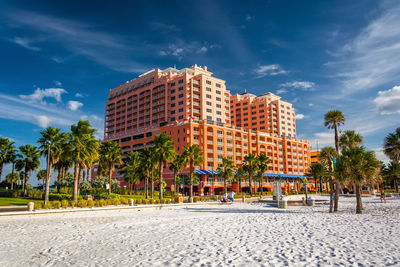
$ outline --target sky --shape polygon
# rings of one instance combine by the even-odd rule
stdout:
[[[226,80],[227,89],[234,93],[248,92],[256,95],[271,91],[292,103],[296,112],[298,138],[310,141],[313,150],[333,143],[333,132],[322,125],[324,114],[331,109],[340,109],[347,119],[341,130],[355,130],[363,136],[365,147],[375,151],[379,159],[388,160],[381,151],[384,136],[400,127],[400,1],[306,1],[70,1],[38,1],[1,0],[0,5],[0,137],[8,137],[19,146],[29,143],[34,144],[45,127],[52,126],[68,131],[71,125],[81,119],[88,119],[98,131],[97,136],[102,139],[105,101],[109,90],[151,69],[175,66],[179,69],[196,64],[207,67],[216,77]],[[11,167],[6,165],[4,176]]]

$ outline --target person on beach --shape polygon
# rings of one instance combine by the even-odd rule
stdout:
[[[226,192],[222,197],[221,202],[227,202],[228,195]]]
[[[380,198],[381,204],[384,200],[384,203],[386,203],[386,199],[384,190],[382,188],[380,194]]]
[[[231,190],[229,194],[229,200],[233,202],[234,202],[234,200],[235,192]]]

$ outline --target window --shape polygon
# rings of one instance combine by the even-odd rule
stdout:
[[[175,100],[175,96],[173,96],[172,95],[171,100]]]
[[[206,112],[211,113],[212,113],[212,110],[210,109],[206,109]]]
[[[261,114],[260,118],[264,118],[266,116],[262,115]]]
[[[221,111],[216,111],[217,116],[218,115],[221,115],[222,114]]]
[[[264,107],[264,104],[260,104],[262,105],[259,105],[259,109],[260,108]]]
[[[248,118],[244,118],[244,121],[248,121]]]
[[[221,108],[221,104],[216,104],[217,109],[218,108]]]
[[[264,110],[259,110],[259,113],[264,113]]]
[[[258,123],[254,122],[252,124],[253,126],[257,124]]]
[[[183,115],[182,115],[178,117],[180,118],[178,119],[183,119]]]
[[[169,120],[171,121],[175,121],[175,117],[173,117]]]
[[[206,93],[206,98],[211,99],[213,97],[211,95],[207,94]]]
[[[206,105],[211,106],[213,104],[211,102],[207,101],[206,100]]]
[[[256,120],[256,117],[252,117],[252,120]]]
[[[249,102],[244,102],[243,105],[247,105],[248,103]]]
[[[175,110],[172,110],[171,112],[171,116],[173,114],[175,114]]]
[[[173,103],[172,102],[171,107],[175,107],[175,103]]]
[[[180,107],[179,112],[183,112],[183,108],[181,108]]]
[[[175,86],[175,82],[173,82],[172,84],[171,82],[171,87],[174,86]]]
[[[206,84],[211,85],[212,84],[211,81],[207,80],[206,83]]]
[[[251,113],[253,115],[257,113],[258,112],[254,111]]]
[[[178,84],[182,84],[183,83],[183,79],[182,79],[178,81]]]
[[[175,93],[175,90],[171,90],[171,94]]]
[[[206,91],[209,92],[211,92],[211,88],[210,87],[206,87]]]
[[[248,126],[248,123],[245,123],[244,126]]]
[[[217,90],[216,89],[216,94],[217,94],[221,95],[221,91]]]
[[[247,113],[242,114],[245,116],[246,116],[249,114]]]
[[[243,110],[248,110],[248,107],[244,107]]]
[[[221,88],[221,84],[216,83],[216,87]]]
[[[217,102],[218,101],[221,101],[221,98],[220,97],[216,97]]]
[[[179,98],[182,98],[183,96],[183,94],[181,94],[180,93]]]
[[[181,101],[177,104],[179,105],[183,105],[183,101]]]
[[[262,130],[266,128],[263,126],[259,128]]]
[[[260,124],[265,124],[265,121],[261,121]]]
[[[183,90],[183,87],[179,87],[178,90],[181,91]]]
[[[222,122],[222,119],[221,118],[217,118],[217,122]]]
[[[207,116],[207,120],[212,120],[212,116]]]

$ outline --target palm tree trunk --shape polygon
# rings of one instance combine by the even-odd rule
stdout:
[[[3,162],[0,162],[0,179],[1,181],[1,177],[3,168]]]
[[[162,174],[163,170],[162,172],[163,166],[163,159],[160,159],[159,166],[159,172],[160,170],[159,177],[159,189],[160,193],[159,196],[160,202],[161,204],[161,200],[163,197],[163,188],[162,184],[163,184]]]
[[[27,167],[25,167],[24,180],[24,195],[26,195],[27,187],[27,178],[28,174]]]
[[[145,178],[145,180],[144,185],[145,183],[144,187],[145,185],[144,191],[145,189],[145,198],[148,199],[148,177],[146,173]]]
[[[315,189],[315,193],[317,193],[317,179],[318,178],[314,177]]]
[[[194,168],[193,164],[194,165],[192,160],[190,160],[190,164],[189,179],[189,185],[190,183],[189,188],[190,188],[189,197],[189,202],[192,203],[193,203],[193,176]]]
[[[74,167],[74,180],[73,197],[73,201],[75,201],[76,202],[78,198],[78,177],[79,173],[77,172],[79,172],[78,167],[78,163],[75,162]]]
[[[174,177],[174,186],[173,197],[175,197],[176,189],[176,171],[173,172],[174,174],[173,173]]]
[[[78,186],[77,191],[78,189],[78,195],[80,195],[80,187],[82,179],[82,175],[81,177],[82,171],[82,167],[83,166],[79,165],[78,174]],[[111,188],[111,183],[110,186]]]
[[[332,170],[331,163],[329,160],[329,186],[330,196],[329,209],[329,213],[332,213],[333,211],[333,194],[334,192],[333,187]]]
[[[227,193],[227,179],[225,175],[224,178],[224,193]]]
[[[321,177],[319,183],[320,181],[320,194],[323,190],[322,183],[322,179]]]
[[[111,188],[112,174],[112,170],[110,167],[109,172],[109,195],[111,195]]]
[[[398,181],[396,176],[394,179],[395,189],[397,194],[399,192],[398,187]]]
[[[11,181],[11,190],[13,190],[13,181]]]
[[[49,186],[51,177],[52,169],[52,165],[50,161],[49,163],[47,177],[44,179],[46,179],[46,183],[45,198],[45,204],[47,204],[49,200]]]
[[[338,210],[338,204],[339,196],[340,184],[336,179],[335,184],[335,195],[334,208],[334,212],[337,212]]]
[[[260,194],[262,198],[263,192],[263,174],[261,174],[260,181]]]
[[[252,195],[252,177],[251,179],[252,175],[253,174],[249,174],[249,181],[250,195]]]
[[[154,190],[154,179],[153,170],[153,166],[151,166],[151,197],[153,200]]]
[[[362,214],[362,202],[361,193],[361,189],[360,185],[357,184],[356,187],[356,203],[357,201],[356,208],[356,214]]]

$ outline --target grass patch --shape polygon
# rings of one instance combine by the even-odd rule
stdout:
[[[0,197],[0,206],[11,206],[26,205],[30,202],[34,202],[34,199],[24,198],[8,198]],[[35,200],[36,202],[38,201],[36,200]]]

